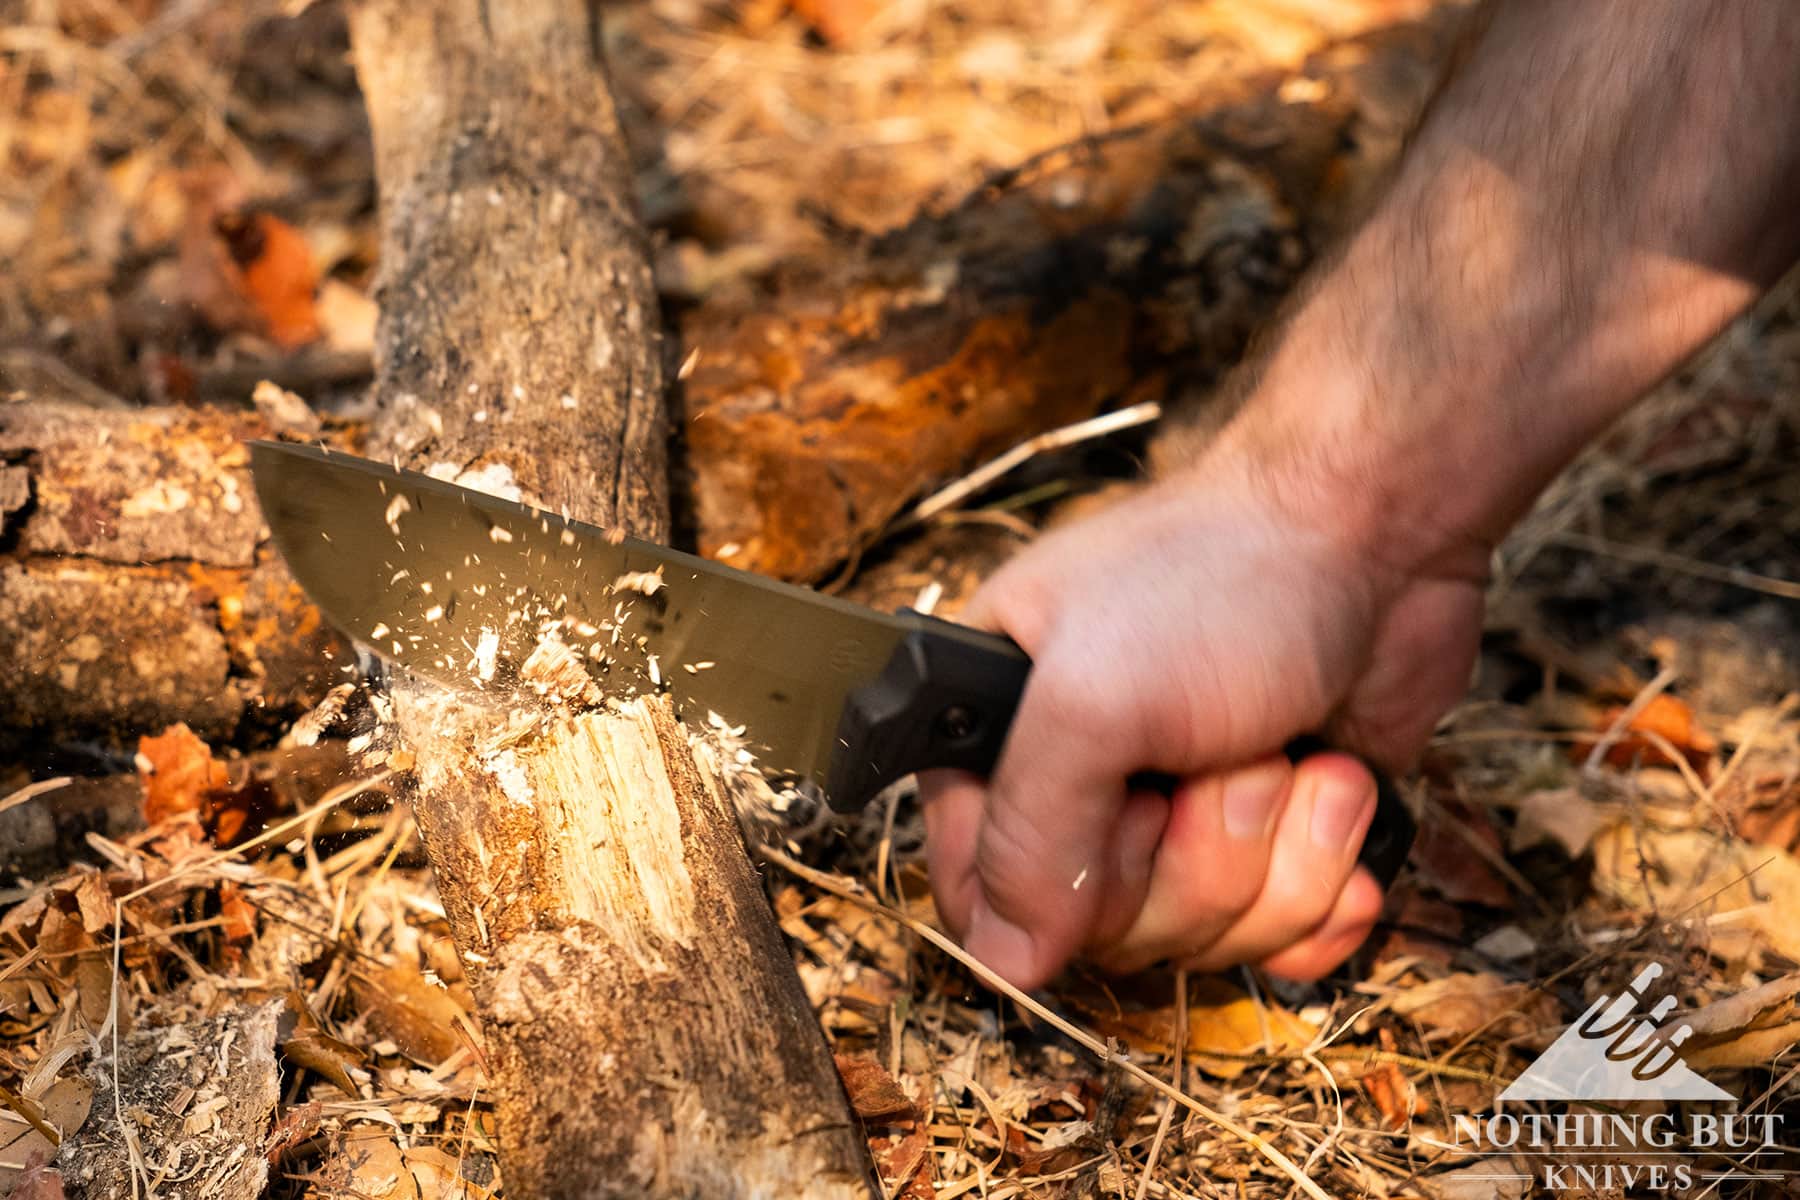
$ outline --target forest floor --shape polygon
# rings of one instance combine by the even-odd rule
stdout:
[[[1752,1113],[1800,1110],[1800,278],[1790,278],[1557,481],[1496,557],[1478,680],[1404,788],[1423,829],[1374,939],[1330,979],[1301,987],[1246,971],[1200,978],[1165,970],[1114,980],[1078,968],[1034,997],[996,995],[934,940],[918,818],[907,796],[847,828],[794,830],[765,868],[771,895],[893,1197],[1513,1196],[1546,1189],[1546,1172],[1615,1159],[1484,1154],[1466,1125],[1600,996],[1618,996],[1652,963],[1691,1027],[1685,1059]],[[0,765],[0,1194],[58,1195],[37,1162],[97,1104],[175,1114],[190,1146],[140,1168],[180,1194],[241,1195],[295,1195],[394,1198],[503,1195],[478,1028],[404,798],[405,751],[371,762],[357,705],[341,719],[204,741],[180,726],[81,751],[82,772],[57,774],[51,752]],[[111,408],[154,403],[245,406],[258,379],[275,378],[332,420],[355,422],[372,352],[377,235],[370,144],[336,2],[13,1],[0,41],[0,391]],[[607,36],[671,322],[719,295],[743,296],[960,199],[1032,155],[1116,129],[1203,110],[1254,77],[1304,99],[1322,61],[1363,71],[1366,137],[1393,149],[1461,10],[1420,0],[742,0],[656,0],[607,10]],[[833,582],[849,596],[888,606],[924,600],[949,613],[1005,555],[1130,468],[1140,444],[1125,438],[1045,453],[929,520],[896,531]],[[1687,1170],[1694,1194],[1777,1194],[1800,1161],[1780,1136],[1768,1147],[1624,1148],[1616,1162]],[[96,1036],[136,1075],[118,1090],[86,1069]],[[1571,1195],[1641,1194],[1617,1174],[1572,1182]],[[158,1060],[197,1056],[217,1069],[161,1080]]]

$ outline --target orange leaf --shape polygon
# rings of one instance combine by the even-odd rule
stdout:
[[[292,226],[268,213],[224,214],[215,220],[215,229],[226,239],[232,258],[241,273],[241,289],[261,320],[269,337],[285,349],[292,349],[316,340],[321,332],[314,298],[318,281],[310,250],[302,234]]]
[[[1191,982],[1186,1053],[1209,1074],[1226,1079],[1234,1078],[1254,1066],[1254,1055],[1260,1052],[1291,1053],[1307,1046],[1317,1034],[1316,1028],[1288,1010],[1256,999],[1225,980],[1205,975]],[[1103,1035],[1119,1038],[1136,1051],[1167,1054],[1175,1017],[1171,1005],[1147,1011],[1108,1012],[1087,1009],[1094,1025]]]
[[[1659,694],[1629,721],[1624,734],[1606,751],[1605,760],[1609,765],[1624,768],[1634,764],[1670,766],[1674,764],[1661,742],[1666,742],[1697,770],[1704,769],[1718,749],[1718,740],[1700,728],[1689,705],[1674,696]],[[1614,706],[1602,710],[1595,722],[1596,729],[1603,734],[1614,725],[1626,710],[1626,706]],[[1585,739],[1574,744],[1572,755],[1577,761],[1585,759],[1597,743],[1595,739]]]
[[[791,8],[830,45],[840,48],[855,42],[883,8],[883,0],[790,0]]]
[[[914,1103],[888,1071],[872,1058],[839,1054],[834,1056],[838,1070],[854,1110],[863,1118],[910,1116],[916,1111]]]
[[[182,722],[168,727],[161,735],[140,737],[138,748],[140,774],[145,786],[144,816],[147,823],[154,824],[176,814],[199,814],[204,793],[228,785],[226,765],[214,759],[208,746]]]
[[[240,890],[234,883],[227,881],[220,886],[220,912],[223,932],[229,941],[247,941],[254,937],[256,930],[256,911],[244,898]]]
[[[1362,1076],[1361,1083],[1380,1113],[1386,1128],[1397,1131],[1405,1127],[1412,1116],[1421,1114],[1425,1108],[1414,1086],[1400,1071],[1393,1062],[1376,1064]]]

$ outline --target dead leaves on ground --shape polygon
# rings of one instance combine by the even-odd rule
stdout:
[[[1678,754],[1689,766],[1701,771],[1708,769],[1719,748],[1719,741],[1702,727],[1688,704],[1676,696],[1661,692],[1635,708],[1624,703],[1600,709],[1595,716],[1594,731],[1602,736],[1577,740],[1571,748],[1571,757],[1585,762],[1623,720],[1623,726],[1601,756],[1608,765],[1622,769],[1638,766],[1671,766]]]
[[[436,1067],[465,1045],[458,1032],[459,1027],[472,1027],[472,1002],[462,986],[454,990],[427,981],[419,971],[407,965],[394,965],[351,976],[350,991],[373,1032],[396,1045],[401,1053],[423,1065]]]
[[[199,813],[206,793],[227,787],[230,778],[225,764],[214,758],[210,747],[184,723],[177,723],[158,735],[140,737],[138,745],[138,768],[145,787],[144,812],[146,823],[155,824],[174,816]]]
[[[1295,1057],[1312,1045],[1320,1034],[1319,1027],[1265,998],[1256,997],[1217,975],[1192,978],[1187,1009],[1187,1038],[1182,1050],[1189,1060],[1217,1079],[1232,1080],[1270,1061]],[[1100,997],[1085,995],[1076,1001],[1095,1031],[1144,1054],[1167,1055],[1173,1053],[1177,1014],[1173,999],[1162,1006],[1129,1010],[1116,1005],[1109,1009]]]
[[[1731,961],[1743,961],[1763,946],[1793,962],[1800,961],[1800,862],[1782,849],[1745,843],[1708,828],[1660,829],[1623,820],[1602,832],[1594,841],[1594,885],[1620,904],[1658,914],[1662,919],[1698,929],[1713,952]]]
[[[184,723],[176,723],[159,735],[139,737],[136,765],[144,788],[143,810],[146,824],[152,826],[186,817],[218,847],[228,847],[254,835],[279,803],[272,790],[248,775],[234,786],[230,766],[215,756],[211,748]]]

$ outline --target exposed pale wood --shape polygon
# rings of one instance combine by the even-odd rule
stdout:
[[[444,697],[402,696],[412,728],[436,727],[441,742],[424,761],[426,803],[414,803],[480,1011],[497,1095],[508,1182],[532,1195],[845,1197],[868,1195],[863,1149],[833,1066],[737,832],[735,815],[705,751],[697,758],[663,700],[634,700],[618,711],[551,716],[526,740],[498,752],[482,749],[503,716],[451,708]]]
[[[420,785],[412,803],[482,1021],[508,1191],[531,1196],[870,1197],[867,1153],[824,1042],[744,851],[735,814],[665,707],[638,702],[619,713],[537,710],[535,727],[522,732],[511,713],[425,685],[401,683],[395,693],[397,718],[416,748]],[[599,58],[595,10],[574,0],[420,5],[404,0],[367,0],[352,12],[352,43],[374,130],[383,227],[377,386],[379,452],[414,468],[477,472],[491,487],[515,483],[528,501],[657,539],[668,531],[666,427],[657,316],[645,237],[630,206],[631,178]]]

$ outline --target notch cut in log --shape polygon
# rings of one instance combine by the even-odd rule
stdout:
[[[441,804],[419,807],[421,830],[440,877],[460,881],[444,900],[453,928],[476,931],[463,956],[486,1033],[510,1185],[526,1179],[533,1195],[841,1197],[866,1194],[864,1155],[853,1119],[820,1111],[816,1098],[842,1095],[830,1055],[795,1052],[822,1040],[755,872],[743,854],[732,803],[708,747],[694,748],[662,698],[637,698],[610,711],[546,714],[527,738],[501,748],[485,747],[506,713],[457,711],[455,731],[445,731],[446,697],[404,696],[403,724],[438,726],[443,741],[420,781],[427,794],[455,791],[470,805],[448,822]],[[491,786],[468,789],[469,776],[485,777]]]
[[[495,707],[424,684],[398,684],[397,723],[416,751],[420,784],[412,803],[484,1030],[508,1190],[531,1196],[871,1197],[867,1150],[712,767],[694,754],[661,700],[605,711]],[[352,51],[370,111],[382,219],[375,454],[654,540],[668,531],[665,387],[647,240],[632,208],[632,178],[600,59],[596,7],[573,0],[527,0],[498,7],[475,1],[365,0],[351,11]]]

